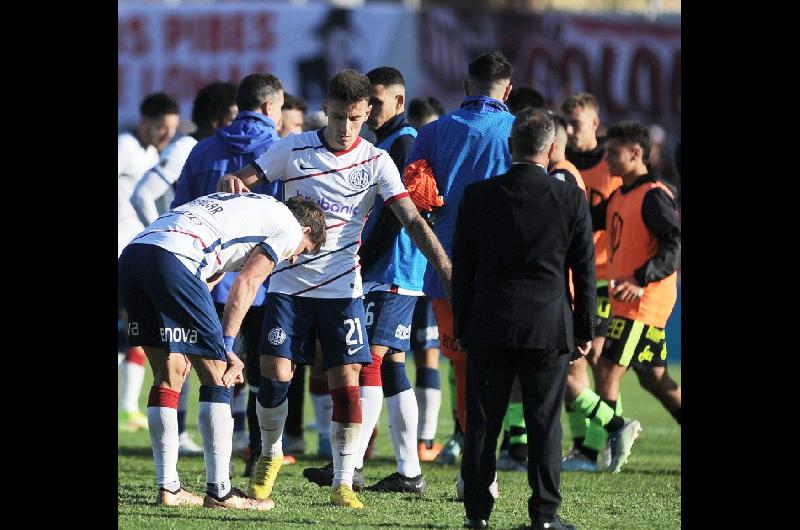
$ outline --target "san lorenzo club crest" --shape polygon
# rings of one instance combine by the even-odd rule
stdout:
[[[268,338],[269,343],[276,346],[283,344],[286,338],[286,334],[282,328],[275,327],[277,328],[273,328],[269,331]]]
[[[366,188],[369,184],[370,179],[369,172],[364,168],[358,168],[349,173],[348,180],[350,185],[359,190]]]

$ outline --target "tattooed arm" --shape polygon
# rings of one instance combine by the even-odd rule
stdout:
[[[421,216],[410,198],[405,197],[387,205],[394,213],[402,224],[411,239],[436,270],[441,278],[448,301],[452,301],[452,289],[451,285],[452,275],[452,265],[444,249],[430,227]]]

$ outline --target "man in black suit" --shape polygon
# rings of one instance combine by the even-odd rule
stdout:
[[[556,513],[562,499],[559,492],[562,429],[560,415],[569,364],[574,355],[586,355],[590,349],[596,292],[592,227],[587,201],[581,190],[549,176],[546,169],[554,144],[554,122],[544,110],[524,109],[518,113],[509,138],[513,164],[508,173],[468,185],[460,204],[453,249],[453,306],[456,335],[467,351],[467,427],[461,471],[465,484],[466,528],[487,528],[494,499],[488,488],[495,475],[495,451],[513,380],[518,374],[522,387],[525,419],[528,431],[528,477],[533,493],[528,504],[533,529],[575,529],[561,522]],[[568,269],[572,270],[575,296],[572,309],[568,286]]]

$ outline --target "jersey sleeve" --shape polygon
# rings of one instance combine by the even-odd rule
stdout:
[[[170,185],[177,180],[190,153],[197,141],[190,136],[186,136],[173,143],[169,152],[164,151],[157,167],[164,178]]]
[[[260,177],[270,182],[281,180],[285,177],[287,167],[294,143],[294,137],[299,135],[290,135],[275,143],[264,153],[255,160],[253,164],[258,172]]]
[[[660,280],[674,273],[678,268],[680,263],[681,243],[680,225],[677,216],[674,201],[666,192],[659,188],[654,188],[647,192],[642,202],[642,218],[647,228],[654,234],[658,241],[657,253],[643,265],[633,273],[640,285],[645,286],[652,282]]]
[[[377,192],[387,205],[401,198],[409,196],[408,192],[401,180],[399,172],[395,164],[388,154],[385,152],[375,161],[377,174]]]
[[[296,250],[302,240],[302,231],[296,223],[285,228],[283,227],[279,228],[258,245],[270,258],[276,266],[282,261],[288,259]]]
[[[142,221],[144,225],[149,225],[160,215],[155,202],[170,189],[171,185],[155,168],[146,173],[144,177],[138,182],[131,197],[131,203]]]

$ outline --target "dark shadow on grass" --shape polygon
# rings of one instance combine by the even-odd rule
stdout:
[[[141,457],[152,458],[152,448],[148,447],[141,447],[120,446],[118,449],[118,456],[135,457]]]
[[[254,515],[266,513],[254,511],[240,512],[252,515],[249,517],[235,517],[237,511],[231,510],[226,510],[224,520],[219,518],[221,510],[212,510],[199,507],[195,509],[183,511],[178,511],[170,509],[158,510],[148,513],[135,514],[138,517],[147,517],[160,519],[169,518],[192,520],[211,520],[222,523],[233,521],[242,521],[251,522],[255,520]]]
[[[644,469],[639,470],[630,470],[628,474],[634,474],[654,476],[681,476],[681,470],[670,469],[658,470]]]
[[[151,447],[140,447],[120,446],[118,449],[118,455],[128,457],[144,457],[151,460],[153,455]],[[198,460],[203,461],[203,454],[197,455],[180,455],[180,460],[188,459],[189,460],[200,459]]]

